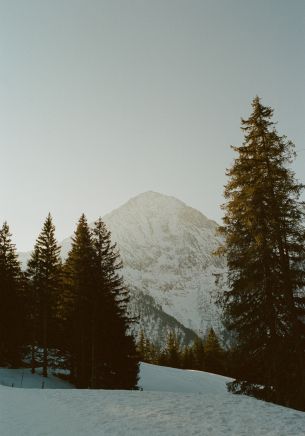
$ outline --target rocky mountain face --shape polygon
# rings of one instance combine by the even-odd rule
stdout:
[[[153,192],[146,192],[130,200],[124,205],[103,217],[112,234],[112,240],[117,243],[124,264],[123,275],[131,293],[131,311],[139,316],[139,323],[137,329],[143,328],[146,335],[156,343],[163,343],[168,330],[175,330],[181,337],[182,341],[186,343],[194,339],[195,333],[201,336],[205,334],[207,328],[212,326],[217,330],[221,330],[220,317],[215,302],[216,295],[219,290],[219,280],[225,273],[225,260],[212,255],[220,243],[220,237],[216,235],[217,224],[207,218],[200,212],[188,206],[175,198]],[[62,242],[62,255],[64,259],[70,248],[72,239],[68,238]],[[21,253],[23,263],[27,256]]]

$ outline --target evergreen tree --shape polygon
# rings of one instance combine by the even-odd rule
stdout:
[[[203,370],[204,369],[204,365],[205,353],[203,341],[201,338],[197,337],[194,342],[192,347],[193,359],[193,369],[199,370]]]
[[[0,365],[6,365],[15,366],[20,363],[22,356],[22,346],[24,341],[23,330],[23,323],[24,315],[23,311],[22,280],[22,275],[15,247],[11,240],[11,236],[8,225],[5,221],[0,231],[0,323]]]
[[[218,338],[213,328],[210,328],[206,338],[203,345],[204,347],[204,370],[209,372],[222,374],[224,371],[224,351],[221,346]]]
[[[144,361],[147,362],[147,341],[145,337],[143,329],[141,329],[140,332],[138,341],[137,345],[137,349],[139,356],[140,360],[144,362]]]
[[[170,367],[174,367],[179,368],[181,365],[181,352],[180,347],[179,340],[175,332],[170,331],[167,337],[167,342],[165,352],[165,364]]]
[[[140,330],[138,341],[137,344],[137,349],[138,355],[141,361],[153,364],[157,364],[159,363],[160,351],[145,335],[143,329]]]
[[[195,369],[195,362],[193,348],[188,346],[185,346],[182,352],[181,359],[181,367],[184,369]]]
[[[92,297],[94,292],[95,280],[95,263],[94,252],[91,233],[84,213],[80,218],[72,241],[72,246],[64,267],[65,283],[65,292],[63,302],[63,313],[66,320],[66,329],[68,340],[66,344],[68,350],[70,354],[69,368],[71,372],[71,378],[78,388],[88,388],[90,384],[90,362],[91,348],[90,344],[91,340]]]
[[[90,230],[84,214],[79,221],[68,257],[65,265],[66,287],[65,300],[67,324],[71,334],[71,360],[70,365],[72,376],[77,386],[81,388],[116,388],[127,389],[136,387],[138,374],[138,358],[133,337],[128,333],[130,325],[127,309],[129,298],[128,292],[119,273],[122,266],[115,244],[111,244],[111,235],[100,218],[96,223],[92,231]]]
[[[230,389],[236,392],[243,392],[270,399],[274,401],[300,408],[305,408],[304,353],[304,330],[305,302],[304,296],[305,276],[304,264],[305,258],[304,203],[300,202],[300,196],[303,186],[296,181],[293,173],[288,166],[294,156],[294,145],[283,136],[279,136],[272,121],[273,110],[262,105],[257,96],[252,102],[253,112],[247,120],[242,120],[242,128],[246,136],[241,147],[232,147],[238,155],[232,167],[227,174],[230,178],[225,189],[226,198],[224,224],[221,231],[225,239],[223,252],[227,255],[229,290],[224,294],[223,303],[227,328],[235,334],[237,354],[240,365],[237,379]],[[256,389],[257,384],[263,385],[264,389]]]
[[[43,369],[43,376],[47,378],[48,372],[48,360],[49,348],[54,345],[54,335],[56,327],[56,313],[61,280],[61,261],[59,256],[60,248],[55,237],[55,227],[52,221],[52,217],[49,213],[43,225],[42,230],[38,237],[31,257],[28,263],[27,274],[29,281],[29,298],[31,299],[30,310],[30,315],[32,334],[32,372],[34,368],[35,355],[34,350],[36,344],[42,347],[43,353],[42,363]]]
[[[120,274],[122,263],[116,245],[111,242],[111,234],[100,217],[95,223],[93,230],[93,244],[96,262],[96,285],[94,309],[92,319],[95,324],[93,328],[95,339],[93,345],[95,358],[92,362],[96,367],[92,371],[94,383],[91,384],[98,387],[109,387],[125,389],[135,388],[138,380],[138,357],[134,339],[130,332],[130,328],[133,321],[128,312],[129,293]]]
[[[158,347],[152,342],[147,339],[146,340],[146,359],[145,361],[152,364],[158,364],[159,361],[160,351],[159,347]]]

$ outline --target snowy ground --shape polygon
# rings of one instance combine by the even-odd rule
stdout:
[[[19,388],[33,388],[40,389],[44,388],[49,389],[72,389],[75,387],[67,382],[51,374],[46,378],[42,378],[42,371],[38,369],[35,374],[31,373],[30,369],[14,369],[0,368],[0,387],[3,386]]]
[[[211,374],[194,371],[187,371],[142,364],[140,384],[144,391],[126,391],[82,390],[71,389],[70,385],[53,377],[48,382],[49,389],[41,389],[41,379],[40,375],[32,376],[28,371],[24,373],[22,385],[33,389],[21,389],[22,370],[14,370],[0,369],[0,388],[0,436],[54,436],[145,435],[200,435],[215,436],[228,435],[237,436],[244,435],[305,436],[305,413],[267,403],[243,396],[236,396],[226,392],[225,382],[227,378]]]

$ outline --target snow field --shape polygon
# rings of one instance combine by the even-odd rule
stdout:
[[[237,436],[259,436],[263,435],[274,436],[303,436],[305,432],[305,413],[267,403],[243,396],[232,395],[226,391],[226,377],[195,371],[187,371],[145,364],[141,364],[141,376],[139,384],[144,391],[122,391],[58,389],[70,385],[51,377],[49,383],[50,389],[23,389],[0,386],[0,436],[54,436],[145,435],[195,435],[218,436],[226,435]],[[0,369],[0,381],[20,380],[20,370]],[[41,377],[27,375],[28,387],[32,387],[37,383],[40,388]],[[9,375],[8,371],[15,371],[14,375]]]

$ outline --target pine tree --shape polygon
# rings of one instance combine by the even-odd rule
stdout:
[[[185,346],[182,352],[181,359],[181,367],[184,369],[195,369],[195,364],[193,348],[189,346]]]
[[[283,136],[279,136],[272,121],[273,110],[262,105],[257,96],[252,102],[253,112],[247,120],[242,120],[242,128],[246,136],[241,147],[232,147],[238,155],[232,167],[227,174],[230,178],[225,189],[226,198],[224,224],[221,230],[225,240],[223,252],[227,257],[229,290],[224,294],[223,303],[227,328],[235,334],[236,346],[240,364],[238,378],[231,387],[232,391],[248,393],[300,408],[305,408],[304,353],[305,330],[303,321],[305,314],[305,301],[304,297],[305,275],[304,265],[305,256],[304,204],[299,200],[303,186],[295,180],[294,174],[288,167],[295,155],[293,144]],[[256,389],[257,384],[265,388]]]
[[[145,362],[147,362],[153,364],[158,364],[160,355],[160,351],[159,347],[154,344],[154,343],[147,339],[146,340],[146,358]]]
[[[139,333],[139,335],[137,343],[137,352],[140,360],[143,362],[154,364],[159,364],[160,350],[146,337],[143,329],[141,329]]]
[[[0,365],[6,365],[15,366],[20,363],[22,356],[22,347],[24,342],[23,329],[23,323],[24,315],[23,311],[22,280],[22,275],[15,247],[11,240],[11,235],[9,227],[5,221],[0,231],[0,323]]]
[[[95,280],[95,257],[91,233],[84,213],[80,218],[72,241],[72,246],[64,266],[65,286],[65,291],[63,303],[63,311],[66,322],[67,341],[66,345],[70,355],[69,368],[71,372],[71,378],[78,388],[88,388],[90,384],[90,376],[91,334],[92,302],[92,296],[94,292]]]
[[[138,341],[137,345],[137,349],[140,360],[144,362],[147,362],[147,340],[145,337],[143,329],[141,329],[140,332]]]
[[[218,338],[213,328],[210,328],[208,332],[207,336],[204,341],[204,370],[209,372],[222,374],[224,371],[224,351],[221,346]]]
[[[30,283],[29,285],[30,289],[29,298],[31,299],[30,310],[30,314],[32,334],[32,362],[35,358],[34,347],[38,344],[43,350],[42,367],[43,365],[43,376],[47,378],[48,372],[48,355],[50,346],[54,345],[54,340],[51,339],[55,332],[56,315],[58,299],[61,281],[61,261],[59,256],[60,248],[55,237],[55,227],[52,221],[52,217],[49,213],[43,225],[42,230],[38,237],[31,257],[28,263],[27,274]],[[34,363],[31,370],[34,371]]]
[[[92,322],[93,334],[92,339],[96,339],[92,343],[95,357],[92,361],[92,371],[94,383],[92,385],[98,387],[109,387],[125,389],[135,388],[138,380],[138,356],[134,339],[130,332],[131,325],[133,321],[128,312],[129,293],[120,274],[122,263],[116,245],[111,242],[111,234],[100,217],[94,224],[93,233],[93,244],[96,262],[96,285],[95,298],[97,303],[94,307]],[[97,337],[99,342],[95,342]]]
[[[181,352],[180,347],[179,340],[175,332],[170,331],[167,337],[167,342],[165,352],[165,358],[166,364],[167,366],[179,368],[181,365]]]
[[[204,368],[205,353],[203,341],[201,338],[197,337],[194,342],[192,346],[193,360],[193,369],[199,370],[203,370]]]
[[[81,388],[115,388],[128,389],[136,387],[138,374],[138,358],[133,337],[128,333],[130,325],[127,309],[129,294],[119,273],[122,266],[115,244],[111,244],[111,235],[100,218],[96,223],[91,231],[83,214],[79,221],[65,267],[66,286],[65,301],[67,324],[71,336],[70,347],[71,360],[70,365],[72,376],[77,386]]]

